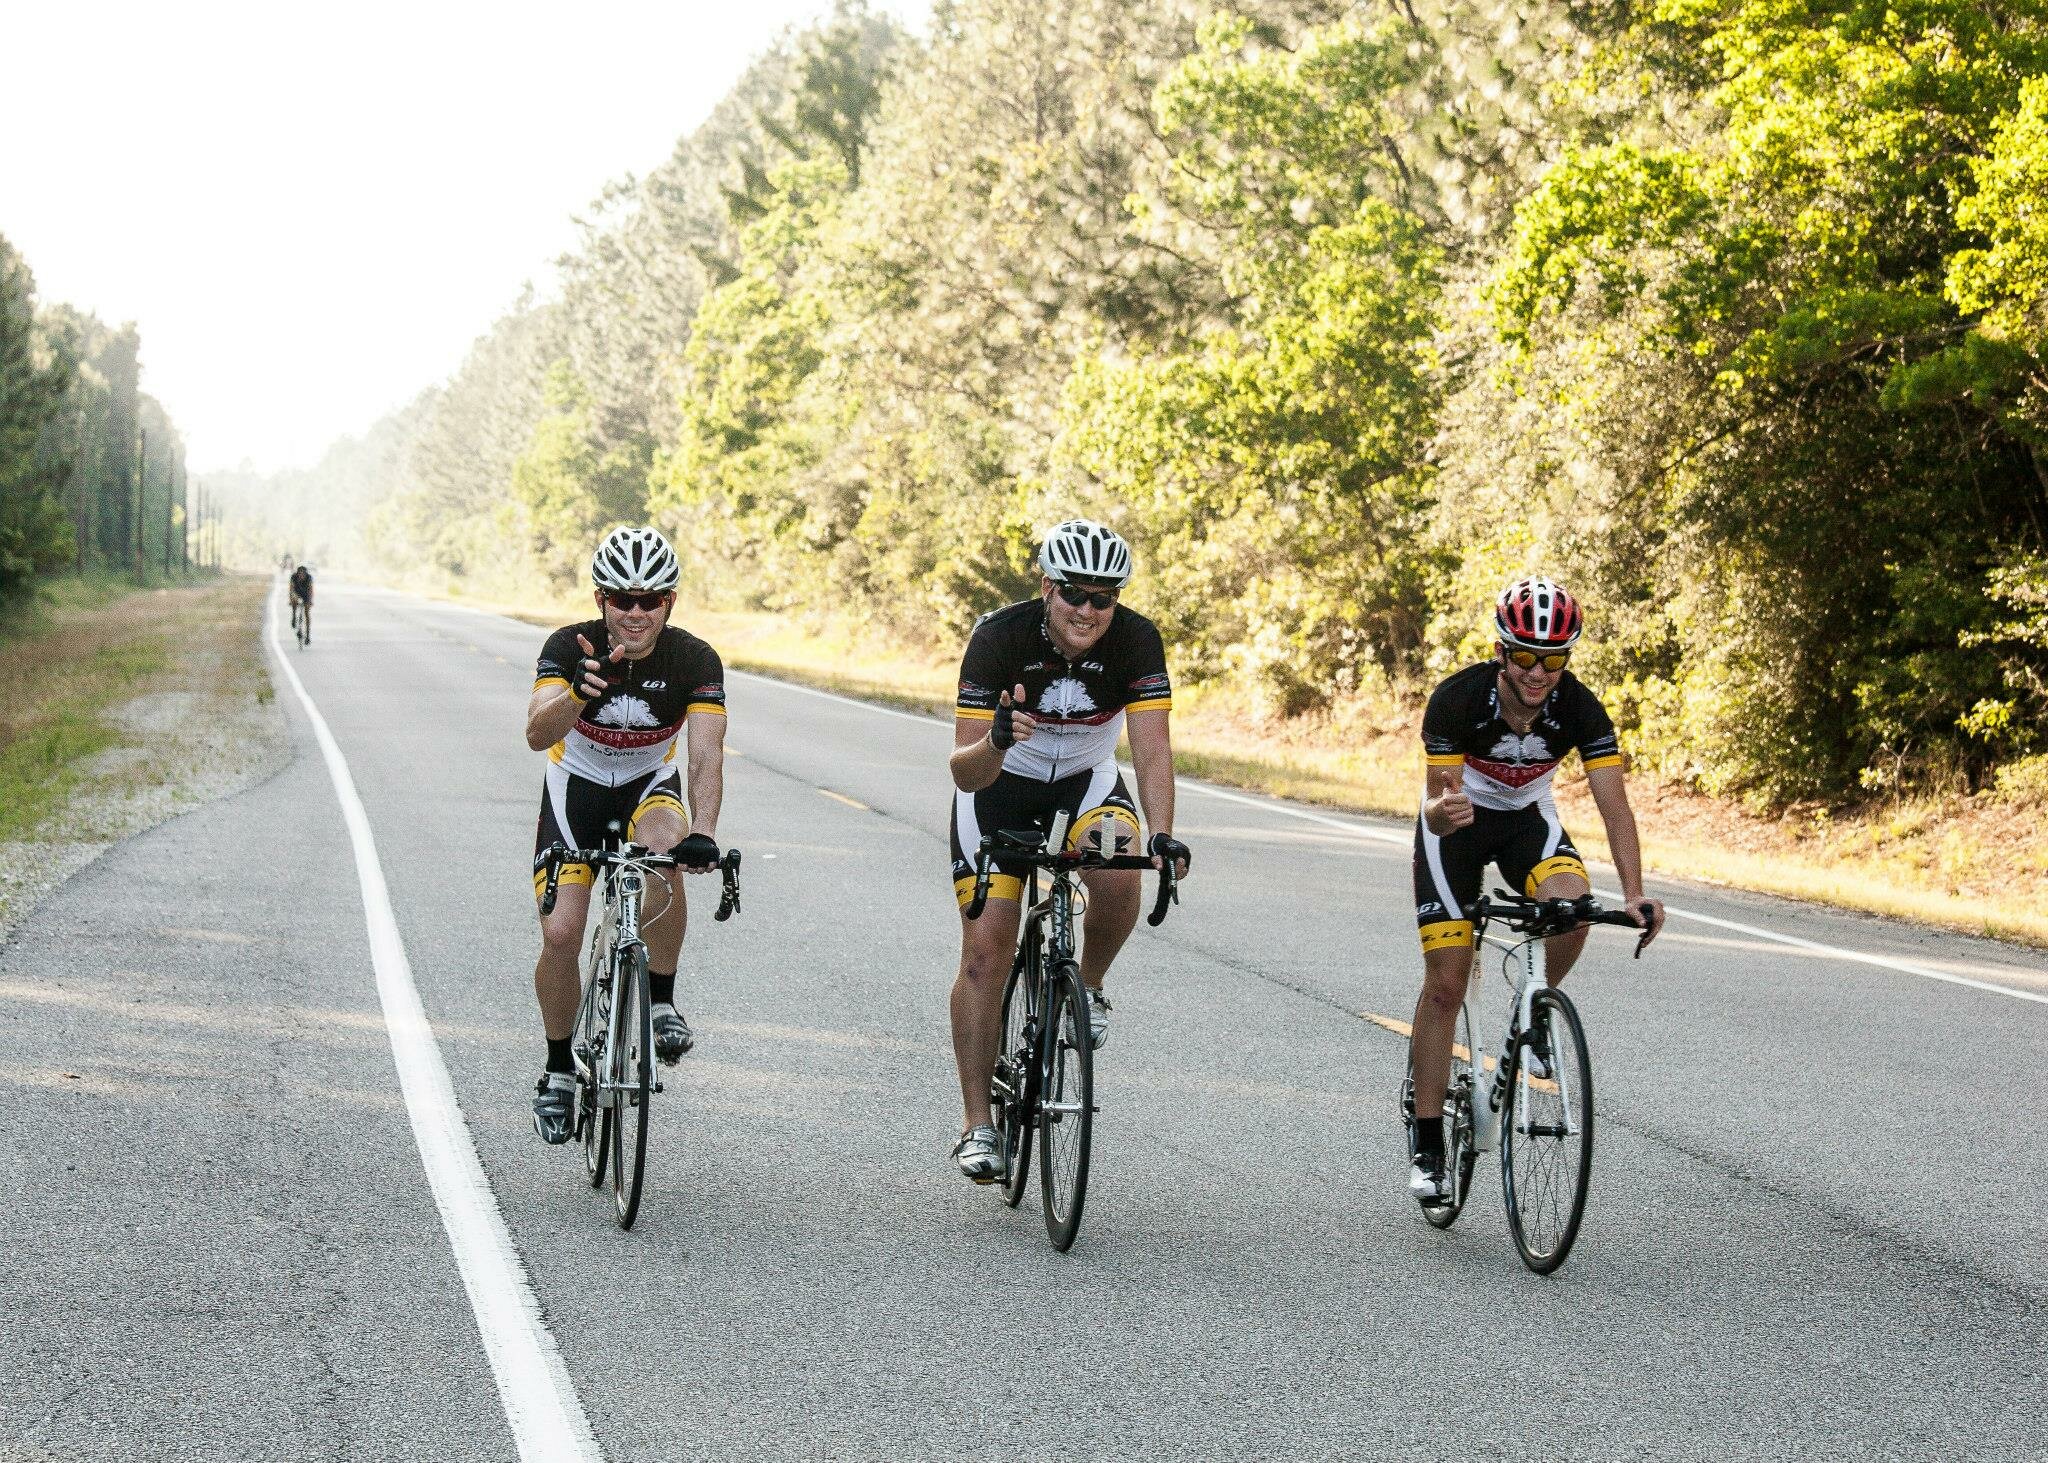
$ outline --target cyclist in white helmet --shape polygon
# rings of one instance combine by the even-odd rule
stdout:
[[[535,845],[537,856],[553,844],[592,850],[617,841],[607,830],[616,823],[625,838],[658,852],[675,850],[690,872],[708,872],[720,857],[714,835],[721,806],[725,698],[721,658],[707,643],[668,622],[681,572],[671,545],[653,528],[619,528],[605,536],[592,558],[591,573],[600,618],[562,627],[549,636],[539,657],[527,721],[527,745],[549,755]],[[556,905],[541,921],[542,947],[534,975],[547,1041],[547,1059],[533,1104],[535,1129],[548,1144],[566,1142],[573,1127],[574,1083],[570,1039],[580,994],[578,956],[589,903],[593,871],[586,865],[562,867]],[[651,887],[645,924],[656,1056],[672,1065],[693,1045],[693,1037],[675,1001],[677,963],[686,925],[682,881],[673,870],[664,876],[668,900]],[[676,762],[679,741],[686,749],[687,782]]]
[[[1114,758],[1120,736],[1128,731],[1139,797],[1152,834],[1146,851],[1186,872],[1189,850],[1174,838],[1174,788],[1169,723],[1171,685],[1159,632],[1151,620],[1118,602],[1133,569],[1125,540],[1100,523],[1076,519],[1050,529],[1040,554],[1040,595],[985,615],[975,626],[964,656],[956,706],[956,747],[949,762],[956,788],[951,825],[954,888],[962,909],[972,898],[977,850],[984,832],[1048,828],[1058,811],[1069,814],[1068,847],[1093,847],[1112,855],[1138,852],[1139,820]],[[990,1116],[990,1084],[1000,1037],[1001,996],[1020,922],[1021,878],[1000,861],[981,917],[962,921],[962,952],[950,1002],[955,1051],[964,1102],[963,1134],[953,1153],[963,1173],[978,1184],[1000,1181],[1009,1162]],[[1135,924],[1141,898],[1141,874],[1135,870],[1098,870],[1083,875],[1090,895],[1083,927],[1082,978],[1090,992],[1090,1041],[1099,1048],[1107,1038],[1109,1003],[1102,990],[1106,972]]]

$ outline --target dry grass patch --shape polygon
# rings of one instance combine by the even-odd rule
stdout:
[[[118,709],[147,694],[170,690],[192,692],[205,700],[271,695],[253,630],[265,586],[259,581],[233,580],[172,589],[122,590],[103,585],[63,585],[50,605],[0,638],[0,674],[11,693],[0,705],[0,842],[28,839],[46,830],[84,787],[160,774],[146,759],[117,774],[105,766],[109,752],[142,739],[121,724]],[[230,641],[246,649],[222,663],[218,652]]]

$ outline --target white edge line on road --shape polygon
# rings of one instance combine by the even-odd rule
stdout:
[[[311,722],[348,827],[358,872],[378,992],[414,1137],[480,1332],[507,1419],[523,1460],[529,1463],[599,1463],[602,1455],[493,1197],[416,987],[388,895],[369,820],[338,744],[281,646],[277,595],[273,593],[269,613],[268,645]]]
[[[1898,959],[1818,942],[1667,905],[1667,916],[1705,924],[1787,946],[1931,980],[2048,1005],[2048,995],[1949,973]],[[1412,845],[1412,835],[1374,828],[1351,821],[1223,789],[1185,776],[1176,778],[1177,787],[1225,801],[1327,827],[1357,838],[1400,846]],[[771,677],[735,672],[786,689],[930,725],[944,725],[938,718],[919,716]],[[1600,890],[1601,897],[1619,902],[1621,895],[1616,891]]]
[[[1667,916],[1710,925],[1784,945],[1931,980],[1966,987],[2048,1006],[2048,995],[1948,973],[1898,959],[1813,941],[1666,905]],[[1412,835],[1374,828],[1348,820],[1226,790],[1183,776],[1175,777],[1178,788],[1330,828],[1353,837],[1405,847],[1412,844]],[[757,673],[734,671],[733,675],[766,682],[780,688],[927,725],[944,726],[942,718],[919,715]],[[1619,901],[1618,892],[1601,890],[1602,897]]]

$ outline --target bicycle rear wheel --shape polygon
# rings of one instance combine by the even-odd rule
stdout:
[[[1035,1008],[1038,988],[1038,948],[1035,941],[1021,948],[1006,983],[1003,999],[1002,1035],[991,1085],[992,1114],[1003,1144],[1006,1163],[1002,1192],[1005,1203],[1014,1209],[1021,1201],[1030,1164],[1033,1127],[1033,1110],[1038,1094],[1037,1022]]]
[[[1089,1166],[1093,1116],[1092,1049],[1089,1037],[1087,997],[1076,964],[1063,961],[1054,971],[1040,1045],[1044,1063],[1039,1107],[1042,1197],[1048,1234],[1055,1250],[1066,1252],[1076,1237],[1085,1198]]]
[[[614,994],[615,1018],[611,1027],[617,1038],[617,1057],[610,1065],[618,1085],[610,1114],[612,1185],[618,1223],[629,1229],[636,1218],[642,1191],[652,1085],[651,1009],[645,947],[634,944],[621,951]]]
[[[1467,1009],[1461,1004],[1454,1028],[1451,1061],[1442,1115],[1446,1173],[1451,1182],[1452,1196],[1440,1206],[1423,1206],[1423,1215],[1434,1228],[1447,1229],[1457,1220],[1469,1192],[1477,1158],[1474,1102],[1484,1101],[1483,1088],[1475,1079],[1471,1035]],[[1414,1152],[1413,1056],[1402,1089],[1403,1113],[1408,1125],[1409,1154]]]
[[[1525,1264],[1535,1273],[1550,1273],[1563,1264],[1574,1243],[1583,1214],[1591,1177],[1594,1125],[1592,1068],[1583,1028],[1573,1003],[1561,991],[1546,988],[1534,994],[1528,1038],[1518,1046],[1508,1078],[1500,1141],[1504,1197],[1510,1230]],[[1524,1045],[1546,1047],[1547,1078],[1523,1076]]]
[[[587,1176],[592,1187],[603,1186],[612,1134],[613,1109],[599,1100],[606,1067],[604,1056],[609,1001],[601,999],[601,985],[594,975],[586,979],[574,1036],[578,1078],[578,1135],[582,1143]]]

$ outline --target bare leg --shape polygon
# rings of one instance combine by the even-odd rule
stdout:
[[[1424,953],[1425,979],[1415,1010],[1411,1040],[1415,1111],[1418,1118],[1441,1117],[1448,1080],[1458,1011],[1464,998],[1473,958],[1471,946],[1448,946]]]
[[[1589,929],[1582,927],[1574,931],[1545,939],[1546,973],[1547,983],[1554,987],[1559,985],[1579,957],[1588,937]],[[1534,896],[1541,899],[1562,898],[1569,899],[1590,892],[1590,886],[1584,877],[1570,872],[1560,872],[1549,877],[1537,886]]]
[[[1001,1036],[1001,998],[1012,960],[1022,910],[1018,900],[990,898],[978,920],[962,919],[962,951],[959,969],[951,991],[950,1010],[955,1053],[963,1097],[963,1130],[992,1125],[990,1087]]]
[[[1083,981],[1090,989],[1101,990],[1107,972],[1135,926],[1142,897],[1142,874],[1135,869],[1096,870],[1082,876],[1088,890],[1088,907],[1083,920],[1083,946],[1080,963]]]
[[[535,988],[542,1013],[545,1033],[550,1040],[567,1039],[571,1034],[581,993],[578,955],[590,899],[590,885],[564,882],[558,886],[556,904],[552,912],[541,918],[542,948],[535,968]]]

